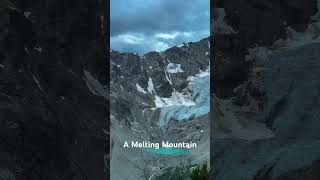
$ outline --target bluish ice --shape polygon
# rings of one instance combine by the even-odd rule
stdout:
[[[177,121],[182,121],[190,119],[195,118],[208,114],[210,110],[210,93],[209,95],[210,87],[210,78],[209,67],[208,70],[200,73],[195,76],[189,78],[188,88],[191,93],[191,97],[183,97],[188,104],[184,103],[175,103],[172,105],[159,107],[161,108],[161,112],[159,120],[159,125],[162,126],[168,123],[172,119],[179,120]],[[194,104],[190,105],[189,101],[192,101]]]

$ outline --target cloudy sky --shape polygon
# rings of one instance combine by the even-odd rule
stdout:
[[[111,49],[126,52],[135,52],[141,54],[151,51],[162,51],[170,47],[186,42],[196,41],[209,36],[210,30],[210,0],[111,0],[110,4],[111,14],[110,25],[111,45]]]

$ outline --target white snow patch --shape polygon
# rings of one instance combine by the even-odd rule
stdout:
[[[148,93],[140,86],[140,85],[136,83],[136,87],[138,91],[144,94]]]
[[[182,47],[186,46],[186,43],[182,43],[182,44],[177,45],[177,47],[181,48]]]
[[[172,83],[165,70],[165,76],[168,81],[171,86],[172,84]],[[169,75],[170,77],[170,74]]]
[[[176,73],[185,72],[181,69],[181,65],[179,64],[169,63],[167,66],[167,72],[170,73]]]
[[[148,90],[149,93],[152,94],[152,92],[156,93],[154,89],[154,87],[151,77],[149,77],[147,90]]]

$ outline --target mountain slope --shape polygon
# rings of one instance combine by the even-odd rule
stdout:
[[[231,1],[218,1],[215,7],[221,8],[214,18],[220,18],[218,28],[214,29],[214,55],[213,72],[214,84],[212,96],[212,124],[214,129],[211,134],[211,152],[211,166],[213,178],[217,180],[242,179],[254,180],[293,179],[319,179],[319,174],[315,173],[319,168],[318,164],[320,147],[319,142],[319,104],[318,91],[320,83],[318,77],[320,72],[319,53],[319,15],[316,1],[270,1],[266,2],[258,1]]]
[[[208,115],[209,111],[209,81],[210,77],[209,66],[209,46],[208,39],[204,39],[198,42],[184,44],[178,47],[173,47],[163,52],[150,52],[140,57],[136,54],[111,51],[110,61],[111,85],[111,139],[112,143],[111,152],[111,179],[122,179],[131,178],[135,179],[148,178],[152,176],[152,174],[159,175],[165,172],[167,168],[178,166],[182,163],[186,163],[189,158],[192,163],[198,163],[208,161],[209,153],[209,131],[208,127],[209,121]],[[171,155],[160,155],[146,152],[142,149],[127,149],[123,148],[124,141],[142,141],[159,142],[163,141],[180,142],[198,142],[199,148],[190,151],[191,155],[176,157],[174,161]],[[126,174],[122,171],[126,168]]]

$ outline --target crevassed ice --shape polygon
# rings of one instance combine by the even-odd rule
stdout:
[[[155,98],[154,102],[157,108],[160,108],[172,106],[192,106],[196,105],[194,101],[192,100],[190,96],[186,95],[183,94],[175,91],[176,92],[173,92],[171,97],[169,98],[162,98],[156,95]]]
[[[181,69],[181,65],[179,64],[170,63],[166,66],[168,67],[166,68],[168,73],[176,73],[185,72]]]
[[[209,66],[206,71],[200,71],[200,73],[194,76],[190,76],[188,79],[189,83],[187,89],[189,89],[191,93],[189,94],[185,94],[177,92],[173,92],[171,98],[162,98],[156,95],[154,100],[156,107],[161,109],[159,120],[159,126],[162,126],[166,124],[172,119],[176,120],[181,121],[202,116],[208,114],[210,110],[210,93],[209,95],[210,87],[210,70]]]

